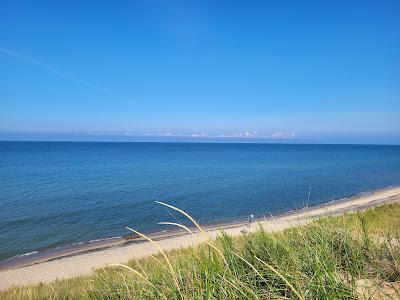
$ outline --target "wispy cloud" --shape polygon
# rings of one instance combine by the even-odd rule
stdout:
[[[274,132],[263,136],[266,138],[275,139],[292,139],[296,136],[294,132]]]
[[[228,133],[212,134],[207,134],[203,132],[197,133],[188,133],[172,132],[168,131],[166,132],[147,132],[145,133],[125,132],[121,135],[128,136],[135,136],[158,137],[172,137],[195,138],[206,138],[235,139],[260,139],[283,140],[287,140],[294,139],[297,135],[293,132],[286,132],[276,131],[268,133],[259,133],[255,131],[232,132]],[[117,132],[112,134],[118,134]]]
[[[0,53],[11,56],[26,62],[37,66],[47,70],[48,71],[59,77],[70,80],[78,84],[86,86],[93,89],[97,90],[114,98],[136,104],[134,100],[128,97],[123,96],[102,86],[86,81],[80,79],[68,73],[53,67],[39,60],[29,57],[17,52],[7,49],[0,47]]]

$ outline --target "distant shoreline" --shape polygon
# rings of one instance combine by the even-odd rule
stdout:
[[[9,265],[3,263],[0,270],[0,291],[15,285],[25,285],[50,282],[55,280],[90,274],[95,269],[111,263],[123,263],[131,259],[143,257],[157,252],[151,244],[139,238],[120,237],[86,243],[57,251],[52,251],[34,254]],[[255,220],[249,227],[247,221],[223,223],[205,227],[211,238],[217,236],[222,230],[231,235],[238,235],[245,231],[256,231],[260,225],[269,231],[281,230],[291,226],[304,224],[317,217],[336,215],[358,210],[362,210],[383,204],[400,202],[400,187],[389,187],[382,189],[361,193],[356,195],[294,211],[290,211],[273,217]],[[204,236],[195,231],[193,236],[182,231],[172,230],[165,232],[156,232],[150,235],[163,249],[168,250],[189,246],[204,240]]]

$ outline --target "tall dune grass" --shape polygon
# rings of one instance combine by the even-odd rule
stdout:
[[[75,279],[59,281],[51,284],[25,288],[14,288],[0,295],[3,299],[376,299],[400,299],[400,204],[392,204],[369,210],[365,212],[348,214],[338,217],[323,218],[301,227],[295,227],[279,232],[269,233],[267,228],[263,228],[253,233],[246,233],[236,238],[223,233],[217,238],[193,247],[172,251],[129,262],[125,265],[116,265],[98,270],[94,275]]]

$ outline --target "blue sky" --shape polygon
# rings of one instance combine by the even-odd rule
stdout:
[[[381,143],[400,144],[400,1],[110,1],[4,1],[0,2],[0,140],[159,140],[301,142],[342,143]]]

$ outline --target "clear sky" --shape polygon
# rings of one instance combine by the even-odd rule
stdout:
[[[1,0],[0,5],[0,140],[136,140],[255,141],[343,143],[400,143],[400,1],[195,1],[35,1]]]

